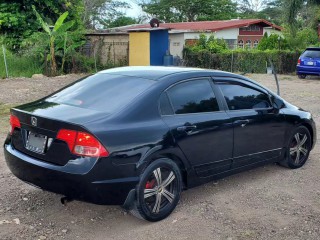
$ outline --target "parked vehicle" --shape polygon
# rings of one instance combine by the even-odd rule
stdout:
[[[305,79],[307,75],[314,75],[319,76],[320,74],[320,48],[318,47],[310,47],[305,50],[299,58],[297,64],[297,74],[300,79]]]
[[[150,221],[158,221],[167,217],[174,209],[179,201],[181,191],[225,176],[268,163],[277,162],[284,166],[294,169],[304,165],[316,141],[316,127],[310,113],[292,105],[259,84],[243,76],[225,72],[199,69],[166,67],[123,67],[104,71],[80,80],[49,96],[34,102],[12,108],[10,118],[11,130],[4,144],[6,162],[14,175],[26,182],[43,189],[64,195],[70,200],[75,199],[100,204],[121,205],[137,216]]]

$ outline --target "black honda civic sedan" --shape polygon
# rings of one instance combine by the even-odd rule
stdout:
[[[13,108],[10,117],[11,130],[4,144],[4,149],[6,161],[13,174],[22,180],[39,188],[61,194],[71,200],[75,199],[99,204],[120,205],[129,210],[136,216],[151,221],[157,221],[165,218],[173,211],[179,201],[181,191],[215,179],[268,163],[276,162],[293,170],[304,165],[316,141],[316,127],[310,113],[292,105],[259,84],[245,77],[225,72],[200,69],[163,67],[125,67],[103,71],[94,75],[81,79],[43,99]]]

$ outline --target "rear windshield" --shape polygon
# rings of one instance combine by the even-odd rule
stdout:
[[[301,57],[312,58],[320,58],[320,49],[318,50],[306,50],[301,56]]]
[[[118,109],[126,105],[130,102],[154,83],[154,81],[140,78],[105,74],[97,74],[85,78],[58,92],[46,99],[46,101],[80,107],[108,113],[113,113]]]

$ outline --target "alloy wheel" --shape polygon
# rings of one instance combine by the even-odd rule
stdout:
[[[294,136],[291,142],[290,147],[290,157],[292,161],[295,165],[299,165],[303,162],[305,161],[308,156],[309,150],[309,145],[308,141],[309,141],[308,137],[306,133],[303,133],[297,132]]]
[[[173,203],[176,197],[177,193],[176,186],[177,182],[176,181],[176,177],[173,171],[164,167],[157,167],[150,175],[146,183],[144,191],[144,200],[150,211],[154,214],[158,214],[161,210],[166,208]]]

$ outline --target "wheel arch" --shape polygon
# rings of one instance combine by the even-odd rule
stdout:
[[[183,183],[183,189],[187,189],[189,185],[190,177],[192,170],[188,162],[185,158],[183,154],[180,149],[175,148],[171,148],[167,150],[169,151],[163,150],[162,150],[155,152],[147,158],[138,166],[137,166],[140,170],[141,173],[152,163],[157,160],[165,158],[171,160],[176,163],[179,168],[180,169]]]
[[[299,126],[303,126],[307,128],[311,136],[311,146],[314,146],[314,131],[312,126],[310,126],[312,125],[306,122],[302,122]]]

